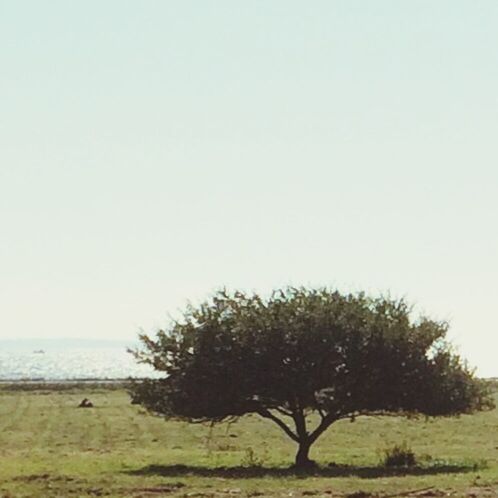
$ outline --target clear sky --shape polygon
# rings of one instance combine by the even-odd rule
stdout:
[[[286,284],[324,285],[403,296],[434,317],[451,320],[451,337],[481,374],[498,376],[496,311],[498,304],[498,2],[494,0],[361,1],[221,0],[136,1],[0,0],[0,338],[38,337],[134,338],[139,329],[154,330],[189,299],[195,301],[221,286],[265,291]]]

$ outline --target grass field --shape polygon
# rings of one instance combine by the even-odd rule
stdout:
[[[234,424],[213,427],[165,421],[147,414],[138,406],[131,405],[125,390],[94,387],[59,389],[12,390],[9,386],[0,387],[0,497],[75,497],[79,496],[150,497],[156,496],[187,497],[259,496],[263,497],[344,496],[359,498],[370,496],[498,496],[498,411],[453,419],[433,420],[409,420],[394,418],[360,418],[354,423],[343,421],[333,426],[314,447],[311,455],[320,465],[313,475],[297,475],[290,470],[295,447],[272,423],[250,416]],[[384,468],[380,463],[384,448],[406,441],[420,459],[416,467],[397,471]],[[80,409],[76,406],[85,396],[95,404],[94,408]]]

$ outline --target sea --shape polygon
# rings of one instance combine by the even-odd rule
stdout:
[[[154,371],[152,367],[138,363],[128,349],[133,349],[138,345],[132,341],[115,341],[67,339],[57,340],[0,340],[0,381],[39,381],[112,380],[132,378],[161,377],[160,373]]]

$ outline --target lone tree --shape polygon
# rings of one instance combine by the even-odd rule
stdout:
[[[363,294],[344,294],[326,289],[287,288],[275,292],[268,298],[246,293],[221,291],[198,307],[188,306],[181,320],[175,322],[166,330],[159,331],[155,339],[141,334],[142,348],[133,352],[137,359],[164,373],[164,378],[135,383],[131,390],[133,401],[162,416],[196,422],[208,421],[215,422],[253,413],[273,422],[299,446],[294,465],[305,468],[313,463],[309,458],[310,447],[336,421],[364,415],[398,414],[403,415],[449,416],[481,410],[493,406],[484,383],[477,379],[445,341],[447,325],[427,318],[411,319],[409,306],[402,300],[369,297]]]

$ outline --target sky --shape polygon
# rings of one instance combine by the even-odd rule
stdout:
[[[0,0],[0,339],[53,338],[132,339],[141,330],[155,332],[190,301],[197,302],[223,286],[263,292],[285,285],[327,286],[406,298],[420,312],[451,323],[450,338],[480,375],[498,376],[497,348],[498,208],[498,3],[494,0],[416,0],[408,3],[397,0],[303,0],[53,1]]]

